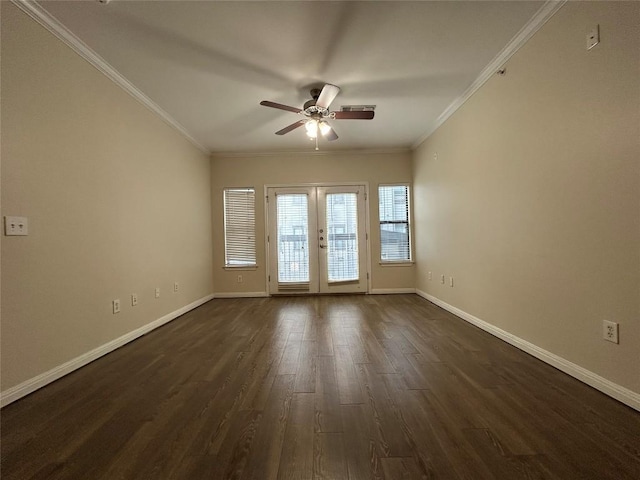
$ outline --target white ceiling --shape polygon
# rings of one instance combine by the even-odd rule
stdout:
[[[342,105],[377,105],[374,120],[335,120],[331,122],[340,137],[336,142],[321,142],[321,150],[364,148],[411,148],[436,126],[437,118],[471,86],[481,73],[545,4],[541,1],[413,1],[359,1],[355,2],[293,1],[149,1],[113,0],[106,5],[94,0],[81,1],[38,1],[43,8],[176,121],[203,147],[213,152],[314,150],[301,128],[279,137],[274,132],[300,119],[296,114],[258,105],[262,99],[299,107],[310,98],[309,86],[314,83],[338,85],[342,90],[330,108],[338,111]]]

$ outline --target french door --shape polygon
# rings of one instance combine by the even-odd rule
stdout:
[[[267,189],[268,213],[269,294],[349,293],[367,292],[367,264],[365,222],[365,185],[346,186],[323,186],[271,187]]]

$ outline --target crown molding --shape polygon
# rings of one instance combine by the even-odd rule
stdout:
[[[481,87],[502,67],[504,63],[520,49],[561,7],[565,4],[567,0],[548,0],[536,13],[529,21],[507,44],[482,71],[473,83],[441,113],[434,123],[412,146],[412,151],[417,148],[430,136],[450,117]]]
[[[244,152],[212,152],[201,144],[178,122],[109,64],[34,0],[10,0],[20,9],[52,33],[93,66],[168,124],[179,132],[191,143],[204,153],[209,154],[212,158],[287,155],[315,155],[319,156],[341,154],[397,153],[415,150],[452,115],[514,54],[563,6],[567,0],[548,0],[522,29],[512,38],[502,50],[485,68],[471,85],[441,113],[432,126],[408,149],[400,149],[341,151],[336,150],[324,151]]]
[[[158,116],[166,123],[178,131],[191,143],[205,154],[210,154],[209,150],[192,137],[184,127],[129,81],[54,17],[34,0],[10,0],[20,9],[62,41],[84,59],[138,101]]]
[[[350,156],[361,155],[380,155],[403,154],[411,154],[411,148],[381,148],[379,149],[320,150],[319,151],[311,150],[296,150],[274,151],[257,151],[235,152],[211,152],[211,159],[270,157],[297,156],[327,156],[346,155]]]

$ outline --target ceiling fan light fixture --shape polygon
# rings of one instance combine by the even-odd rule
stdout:
[[[319,124],[319,128],[322,135],[325,136],[331,131],[331,128],[329,124],[323,121],[320,121]]]
[[[314,119],[310,120],[305,123],[305,127],[307,135],[310,138],[315,138],[317,137],[318,129],[318,122]]]

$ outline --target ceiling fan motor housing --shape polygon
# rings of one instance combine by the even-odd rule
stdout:
[[[319,114],[323,117],[328,115],[328,109],[324,108],[316,107],[317,101],[322,91],[320,88],[311,88],[310,93],[312,99],[304,103],[303,109],[307,115],[312,116],[310,115]]]

